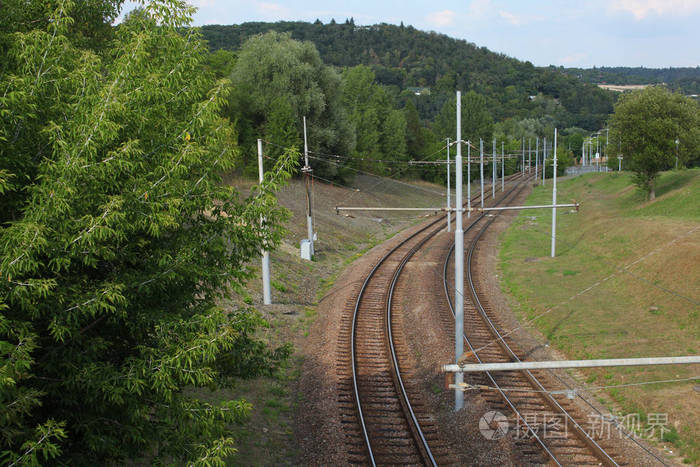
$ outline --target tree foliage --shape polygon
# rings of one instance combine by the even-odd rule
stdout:
[[[390,160],[399,162],[407,160],[407,124],[405,114],[396,108],[397,101],[387,88],[376,83],[374,72],[367,66],[360,65],[346,70],[342,76],[342,102],[348,113],[350,121],[354,129],[356,142],[353,162],[356,167],[364,167],[379,173],[387,173],[396,167],[386,165],[383,161]]]
[[[477,141],[481,138],[489,142],[493,135],[493,120],[486,103],[486,99],[482,96],[473,91],[469,91],[461,97],[461,134],[463,140]],[[451,100],[447,101],[436,118],[435,127],[436,134],[442,137],[449,137],[453,139],[456,137],[456,98],[452,98]]]
[[[624,95],[616,105],[610,121],[610,142],[617,143],[623,155],[625,167],[634,172],[637,185],[645,191],[652,200],[655,196],[655,182],[659,172],[674,167],[677,156],[680,165],[696,162],[700,148],[700,108],[696,102],[679,94],[672,93],[661,87],[653,86],[640,91]]]
[[[307,122],[309,147],[317,152],[347,154],[353,150],[352,133],[344,109],[340,104],[340,77],[333,69],[323,64],[318,52],[312,43],[293,40],[289,34],[273,32],[252,37],[243,44],[231,73],[232,91],[228,113],[236,123],[243,152],[244,164],[251,172],[257,171],[256,139],[263,135],[270,138],[282,137],[269,142],[274,143],[273,156],[281,154],[280,147],[298,146],[303,130],[302,119],[306,116]],[[332,176],[335,170],[333,166],[318,167],[321,173]]]
[[[104,12],[112,12],[119,2],[41,1],[8,1],[1,12],[15,21],[0,23],[0,42],[5,53],[0,71],[0,361],[0,460],[11,465],[57,462],[70,465],[97,465],[139,458],[152,462],[218,464],[235,449],[226,425],[242,420],[251,406],[241,399],[212,404],[197,398],[192,389],[230,386],[233,378],[258,373],[285,356],[286,350],[269,351],[253,337],[263,320],[250,309],[225,310],[224,301],[231,290],[239,289],[251,274],[246,262],[279,241],[284,214],[270,192],[291,171],[290,157],[281,157],[274,173],[246,200],[221,183],[220,174],[235,167],[238,158],[232,126],[220,116],[230,88],[226,81],[215,81],[204,65],[205,47],[195,29],[187,29],[193,10],[176,0],[153,0],[105,39]],[[77,24],[87,16],[96,24]]]
[[[579,126],[592,130],[602,128],[617,95],[572,76],[563,68],[541,67],[493,52],[463,40],[457,40],[441,34],[420,31],[410,26],[405,27],[386,24],[359,27],[352,21],[329,24],[294,22],[260,23],[254,22],[228,26],[215,25],[205,26],[202,30],[212,50],[223,48],[236,51],[250,36],[270,31],[287,32],[296,40],[313,42],[327,65],[346,68],[362,65],[371,66],[379,84],[398,87],[402,91],[410,87],[430,87],[432,94],[419,96],[414,102],[422,119],[432,120],[456,89],[472,90],[484,96],[493,118],[498,121],[507,118],[539,118],[549,113],[556,118],[555,125],[559,127]]]

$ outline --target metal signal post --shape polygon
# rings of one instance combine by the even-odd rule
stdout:
[[[457,122],[456,129],[457,154],[456,159],[456,198],[455,235],[455,348],[455,364],[463,353],[464,344],[462,336],[464,324],[464,247],[464,234],[462,222],[462,213],[463,209],[462,196],[462,165],[461,142],[461,92],[457,90],[456,99],[456,118]],[[460,390],[455,388],[455,411],[459,410],[463,407],[464,399],[464,393]],[[458,371],[455,375],[455,384],[459,385],[463,383],[463,374]]]

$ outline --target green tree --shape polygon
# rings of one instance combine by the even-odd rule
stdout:
[[[302,134],[302,117],[307,117],[309,147],[313,150],[326,153],[346,154],[352,150],[352,137],[340,101],[340,77],[333,69],[324,65],[313,43],[293,40],[289,34],[269,33],[252,37],[245,42],[240,51],[231,75],[233,89],[229,109],[230,118],[236,122],[245,165],[250,173],[257,173],[256,139],[264,135],[286,132],[289,128],[270,128],[278,123],[279,112],[287,112],[293,119],[298,135]],[[283,111],[278,107],[285,100]],[[279,145],[286,142],[270,141]]]
[[[74,25],[87,2],[22,0],[26,22],[2,23],[0,41],[7,49],[0,72],[0,290],[0,462],[13,465],[34,465],[47,462],[69,465],[123,464],[132,458],[155,463],[219,464],[235,450],[228,425],[243,420],[251,406],[244,399],[211,403],[196,397],[196,389],[229,387],[235,378],[268,371],[288,350],[268,350],[253,336],[263,320],[251,309],[228,309],[226,298],[252,275],[246,264],[263,249],[279,243],[283,213],[270,192],[291,168],[285,157],[269,179],[244,200],[218,176],[236,166],[235,137],[228,121],[219,116],[230,85],[225,81],[215,82],[203,67],[206,49],[196,30],[187,29],[194,9],[172,0],[154,0],[118,28],[109,48],[88,47],[89,33],[75,34]],[[100,25],[80,31],[103,31]]]
[[[687,163],[700,151],[700,112],[697,102],[679,94],[672,93],[662,87],[652,86],[640,91],[622,96],[615,106],[615,110],[610,121],[610,141],[616,142],[623,155],[625,167],[634,172],[636,184],[646,192],[649,199],[655,199],[655,183],[659,172],[673,167],[676,159],[676,140],[678,140],[678,158],[680,166]]]
[[[488,110],[485,98],[473,91],[470,91],[461,96],[461,110],[462,140],[478,141],[480,138],[486,141],[490,141],[492,137],[494,127],[493,120]],[[441,137],[454,139],[456,134],[456,98],[451,98],[442,108],[436,118],[435,124],[436,130],[436,134]]]
[[[409,158],[414,159],[418,159],[424,151],[425,142],[422,131],[423,126],[422,126],[416,107],[410,99],[406,104],[404,110],[407,127],[407,150]]]
[[[394,160],[401,161],[407,161],[407,137],[406,139],[407,126],[404,113],[400,110],[391,110],[384,122],[382,133],[382,139],[383,151],[386,156]]]

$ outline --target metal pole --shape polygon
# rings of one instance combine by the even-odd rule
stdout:
[[[522,157],[521,172],[523,177],[524,177],[525,171],[525,151],[524,136],[522,139]]]
[[[447,215],[447,232],[451,232],[451,214],[450,210],[451,206],[450,191],[450,138],[447,138],[447,206],[448,210]]]
[[[580,204],[576,203],[564,203],[566,204],[550,205],[538,205],[516,206],[492,207],[474,208],[475,211],[485,212],[494,211],[517,210],[539,209],[548,208],[566,208],[573,207],[577,209],[579,208]]]
[[[535,181],[537,180],[538,168],[539,147],[539,137],[537,137],[536,140],[535,162]]]
[[[557,190],[556,186],[557,184],[557,130],[555,127],[554,132],[553,161],[553,200],[552,204],[556,206]],[[551,257],[555,257],[556,229],[556,209],[554,206],[552,209],[552,230],[551,253]]]
[[[695,364],[700,363],[700,356],[680,356],[678,357],[652,357],[609,359],[582,360],[536,361],[492,363],[453,365],[443,365],[442,369],[446,372],[473,372],[512,371],[546,369],[587,368],[602,367],[635,366],[669,365],[674,364]]]
[[[461,92],[457,91],[457,102],[456,109],[457,128],[456,132],[457,144],[456,169],[456,207],[457,209],[455,223],[455,301],[455,363],[457,363],[463,352],[463,312],[464,304],[463,300],[464,284],[464,235],[462,223],[462,166],[461,143]],[[464,401],[464,396],[461,390],[455,389],[455,411],[462,409]],[[463,374],[458,372],[455,375],[455,384],[458,385],[463,382]]]
[[[532,156],[531,145],[531,141],[532,140],[528,139],[528,163],[527,172],[530,173],[531,169],[531,160]]]
[[[270,272],[270,258],[268,250],[262,250],[262,268],[263,290],[263,303],[267,305],[271,304]],[[263,157],[262,140],[258,138],[257,142],[259,174],[259,182],[262,183],[264,178],[263,169]],[[261,223],[265,220],[261,215]]]
[[[543,153],[543,163],[542,184],[544,187],[545,183],[546,165],[547,146],[547,142],[546,137],[544,137],[544,141],[543,146],[544,144]]]
[[[484,176],[483,145],[483,141],[484,140],[480,139],[480,179],[481,191],[480,204],[483,209],[484,206]]]
[[[471,216],[471,173],[470,169],[471,159],[470,154],[471,146],[471,142],[468,142],[467,149],[468,154],[467,155],[468,178],[467,189],[467,204],[469,208],[468,213],[468,218],[472,217]],[[460,116],[461,118],[461,113]]]
[[[444,212],[449,210],[444,207],[363,207],[341,206],[336,206],[335,209],[337,211],[415,211],[438,212]]]
[[[584,166],[585,166],[585,143],[583,143],[582,146],[582,152],[581,165]]]
[[[504,180],[505,168],[504,170],[505,164],[504,146],[504,142],[502,140],[502,156],[501,175],[501,179],[502,193],[504,190]]]
[[[675,166],[676,171],[678,168],[678,157],[679,141],[678,136],[675,140],[676,149]]]
[[[307,129],[306,131],[306,119],[304,115],[303,119],[304,135],[304,148],[305,166],[303,170],[305,174],[305,179],[307,202],[307,234],[310,245],[311,258],[313,258],[314,252],[313,230],[312,215],[312,208],[310,188],[311,180],[310,178],[312,169],[309,165],[308,158]]]
[[[496,144],[496,139],[494,139],[493,142],[493,149],[492,172],[492,198],[495,199],[496,184],[497,176],[496,163],[497,165]]]

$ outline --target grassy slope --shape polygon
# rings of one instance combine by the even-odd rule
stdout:
[[[537,318],[533,324],[554,346],[572,358],[604,358],[700,354],[700,206],[700,169],[665,173],[660,177],[656,201],[647,203],[626,174],[591,174],[563,181],[558,186],[558,202],[581,201],[580,213],[558,211],[557,258],[550,258],[551,210],[524,210],[504,235],[500,256],[503,289],[513,298],[513,307],[522,319]],[[684,461],[695,464],[700,462],[700,396],[694,387],[700,380],[692,382],[611,388],[598,393],[615,409],[625,414],[640,413],[642,421],[649,421],[649,414],[667,413],[669,431],[659,440],[659,430],[654,438],[670,450],[681,451]],[[655,380],[687,378],[700,375],[700,365],[688,366],[644,367],[589,370],[586,374],[590,386],[607,386]],[[551,183],[548,179],[546,187],[537,187],[528,200],[529,204],[551,203]],[[627,269],[620,269],[640,259]],[[592,286],[587,292],[574,296]]]
[[[256,307],[271,324],[264,333],[273,346],[289,341],[294,344],[296,352],[286,368],[282,368],[272,377],[241,381],[234,392],[213,395],[218,398],[244,398],[254,406],[248,422],[234,429],[239,453],[229,460],[229,465],[299,465],[293,422],[296,403],[306,395],[296,393],[295,385],[305,357],[300,349],[316,316],[316,304],[330,288],[341,271],[370,248],[422,218],[414,213],[358,212],[349,217],[335,214],[334,206],[367,206],[424,207],[441,206],[445,201],[441,187],[423,182],[410,183],[423,189],[410,189],[406,184],[358,175],[353,184],[359,192],[316,182],[314,186],[315,226],[318,236],[314,261],[309,262],[299,258],[299,240],[306,237],[305,194],[303,180],[294,180],[277,195],[280,203],[292,212],[292,217],[287,226],[289,232],[280,248],[271,253],[272,306],[262,306],[261,279],[253,279],[246,290],[247,296],[241,298]],[[232,178],[229,182],[245,193],[253,182]],[[260,266],[257,261],[250,265],[258,272]]]

